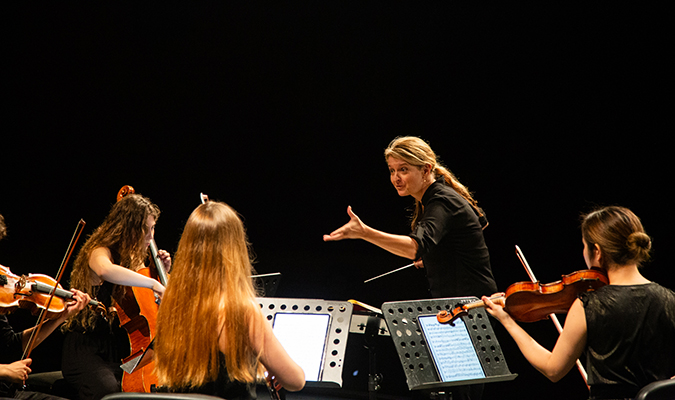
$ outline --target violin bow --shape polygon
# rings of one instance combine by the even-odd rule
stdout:
[[[67,264],[78,240],[86,224],[84,220],[80,219],[71,240],[63,260],[59,268],[56,279],[56,282],[50,292],[50,296],[46,304],[46,307],[42,309],[35,328],[31,334],[29,341],[24,351],[22,358],[23,359],[29,358],[42,325],[46,317],[46,312],[49,308],[56,292],[57,287],[58,287],[63,274],[64,268]]]
[[[516,244],[516,253],[519,259],[526,270],[528,275],[533,283],[538,282],[523,253],[521,249]],[[588,389],[590,390],[590,386],[588,384],[588,375],[581,362],[577,358],[576,363],[577,367]],[[551,320],[560,334],[561,334],[563,329],[556,315],[552,313],[549,316]]]

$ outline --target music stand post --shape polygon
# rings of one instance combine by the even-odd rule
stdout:
[[[328,329],[325,338],[318,381],[307,380],[306,387],[342,387],[342,374],[353,307],[351,303],[344,301],[330,301],[315,299],[282,298],[258,297],[257,300],[262,311],[269,323],[273,324],[276,313],[289,314],[306,314],[329,315]]]
[[[376,356],[377,336],[389,336],[389,332],[381,310],[355,300],[349,300],[354,306],[350,328],[350,333],[365,334],[364,340],[365,346],[368,350],[369,362],[368,388],[369,400],[377,400],[377,393],[381,388],[380,384],[383,379],[383,375],[378,370]]]
[[[436,314],[442,310],[453,310],[457,305],[479,300],[474,297],[431,299],[394,302],[387,302],[382,305],[382,311],[407,379],[409,390],[440,389],[460,385],[467,385],[512,380],[516,378],[517,374],[512,374],[509,370],[500,346],[489,320],[487,312],[483,309],[472,309],[465,315],[461,317],[465,324],[472,343],[484,372],[486,378],[442,382],[437,371],[429,350],[425,342],[418,320],[419,316]]]

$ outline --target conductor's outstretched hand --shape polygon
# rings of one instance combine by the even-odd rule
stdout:
[[[350,218],[350,221],[328,235],[323,236],[323,241],[337,241],[345,239],[362,239],[366,231],[367,227],[358,217],[357,215],[353,213],[351,206],[348,206],[347,211]]]

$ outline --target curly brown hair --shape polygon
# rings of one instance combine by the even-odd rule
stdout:
[[[70,278],[70,287],[85,292],[94,298],[95,294],[91,282],[89,262],[91,254],[95,249],[104,247],[119,255],[119,264],[134,271],[140,269],[148,255],[148,250],[144,245],[144,239],[149,230],[146,223],[149,216],[153,216],[156,221],[159,217],[160,209],[146,197],[136,194],[129,194],[115,203],[101,225],[93,231],[81,248],[75,260]],[[71,330],[75,327],[79,327],[84,330],[90,330],[94,328],[94,324],[97,319],[97,313],[87,308],[69,319],[63,327],[64,330]],[[125,288],[116,285],[113,291],[114,296],[120,294]]]
[[[0,240],[4,238],[6,236],[7,232],[6,226],[4,221],[4,217],[0,214]]]

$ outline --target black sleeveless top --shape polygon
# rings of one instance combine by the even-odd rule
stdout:
[[[640,388],[656,380],[667,379],[675,375],[675,292],[654,283],[649,284],[624,286],[610,285],[605,286],[596,291],[583,293],[580,297],[584,307],[587,329],[587,347],[586,358],[588,377],[588,382],[591,387],[591,398],[603,399],[612,398],[633,398]]]
[[[224,356],[221,352],[220,357],[220,366],[217,381],[209,382],[199,387],[193,388],[175,388],[166,390],[170,392],[196,393],[225,398],[229,400],[257,400],[256,388],[256,384],[248,384],[241,382],[231,380],[227,371]]]

